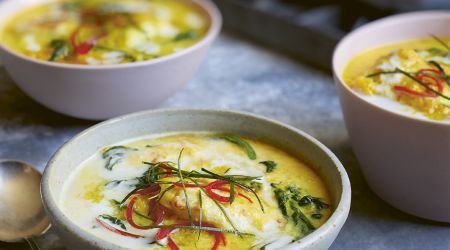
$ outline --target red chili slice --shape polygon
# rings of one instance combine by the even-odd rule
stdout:
[[[395,91],[401,92],[412,95],[420,97],[430,97],[430,95],[428,94],[424,94],[424,93],[413,90],[407,87],[401,86],[395,86],[393,87]]]
[[[214,231],[208,231],[208,233],[214,236],[215,240],[211,250],[217,250],[220,245],[221,242],[223,242],[223,245],[226,246],[226,239],[223,233]],[[161,240],[169,236],[170,232],[171,234],[177,228],[161,228],[158,232],[155,237],[156,240]],[[168,244],[171,250],[173,245],[175,247],[178,247],[174,241],[169,237],[168,240]],[[186,222],[182,223],[173,225],[174,226],[187,226],[191,225],[190,222]],[[202,223],[202,226],[207,227],[215,228],[214,225],[204,222],[206,223]],[[193,223],[197,226],[201,225],[197,222]]]
[[[124,236],[136,238],[143,238],[143,236],[132,234],[115,228],[98,218],[96,218],[96,220],[100,225],[109,230],[113,232]]]
[[[223,186],[229,184],[229,182],[227,181],[219,180],[211,183],[205,186],[206,185],[199,185],[204,188],[205,188],[205,190],[211,197],[217,201],[221,202],[226,203],[230,202],[230,197],[223,196],[213,191],[214,190],[218,190],[224,192],[230,192],[230,189],[222,187]],[[253,203],[252,199],[245,195],[238,192],[235,194],[246,199],[247,200],[251,203]],[[195,184],[184,184],[186,188],[198,188],[199,186]],[[183,187],[182,183],[176,182],[175,182],[171,184],[177,187]]]
[[[152,198],[154,199],[150,199],[148,203],[149,209],[149,217],[152,219],[153,223],[158,225],[159,224],[164,220],[164,214],[165,214],[163,206],[160,204],[156,198]]]
[[[78,28],[71,34],[70,39],[71,45],[73,46],[75,53],[80,55],[84,55],[90,52],[94,47],[98,41],[99,40],[105,36],[107,34],[101,34],[94,36],[93,36],[86,41],[78,44],[77,39],[79,33],[83,26],[81,26]]]
[[[161,189],[160,185],[158,184],[154,184],[146,188],[138,190],[135,194],[142,195],[156,195],[160,193]]]
[[[430,69],[422,69],[417,72],[420,73],[424,73],[429,72],[434,73],[438,75],[443,75],[441,74],[443,73],[436,69],[433,69],[429,68]]]
[[[224,234],[219,232],[210,232],[210,234],[213,234],[215,238],[214,244],[213,245],[211,249],[212,250],[217,250],[219,247],[222,240],[224,246],[226,246],[226,240]]]
[[[237,195],[243,198],[244,198],[251,203],[253,203],[253,200],[247,196],[239,192],[235,192],[236,194]],[[222,187],[220,188],[216,188],[217,190],[225,192],[230,192],[230,189]]]
[[[230,197],[228,197],[222,196],[212,191],[214,190],[210,189],[207,189],[206,191],[210,197],[219,202],[225,203],[229,203],[230,201]]]
[[[229,184],[229,181],[218,180],[213,182],[209,184],[208,184],[206,188],[211,189],[216,189],[217,187],[221,187],[225,185]]]
[[[172,232],[177,229],[175,228],[160,228],[155,237],[156,240],[161,240],[165,238]],[[177,225],[173,225],[176,226],[181,226],[181,224],[175,224]]]
[[[179,250],[179,248],[176,244],[172,239],[170,236],[168,239],[168,245],[170,249],[171,250]]]
[[[230,192],[230,189],[222,187],[223,186],[229,184],[229,182],[228,181],[224,181],[221,180],[213,182],[206,186],[205,190],[212,198],[220,202],[222,202],[226,203],[230,202],[230,197],[223,196],[216,193],[212,190],[217,190],[225,192]],[[246,199],[250,202],[253,203],[253,201],[248,197],[244,195],[239,193],[240,192],[235,192],[236,194],[237,195]]]
[[[150,229],[152,227],[150,226],[141,226],[136,224],[133,219],[133,212],[134,206],[138,198],[139,197],[135,196],[130,201],[125,212],[125,217],[128,223],[133,227],[137,229],[144,230]]]

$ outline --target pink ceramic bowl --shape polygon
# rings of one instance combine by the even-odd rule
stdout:
[[[344,38],[336,48],[333,61],[334,74],[347,127],[353,147],[367,181],[371,188],[384,200],[399,209],[411,214],[428,219],[445,222],[450,222],[450,121],[439,122],[425,119],[415,118],[405,113],[396,113],[370,103],[359,94],[350,89],[343,81],[342,74],[349,61],[356,55],[367,49],[378,47],[384,44],[395,43],[411,39],[427,37],[431,34],[450,37],[450,11],[428,11],[397,15],[382,19],[364,26],[354,31]]]
[[[43,105],[55,111],[79,118],[100,120],[131,112],[157,107],[160,103],[178,91],[187,82],[192,78],[203,59],[209,47],[220,31],[222,23],[220,12],[210,0],[182,0],[200,6],[210,18],[210,30],[204,38],[193,46],[176,53],[156,59],[142,62],[107,66],[74,65],[53,63],[35,59],[21,55],[7,48],[0,43],[0,56],[7,71],[20,88],[31,97]],[[0,28],[5,21],[17,12],[34,5],[52,1],[53,0],[2,0],[0,4]]]

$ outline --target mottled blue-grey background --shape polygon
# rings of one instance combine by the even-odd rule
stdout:
[[[331,249],[337,250],[356,249],[367,249],[371,250],[386,249],[450,250],[450,225],[431,222],[412,217],[391,207],[372,193],[364,181],[350,144],[331,75],[308,66],[288,56],[258,45],[241,37],[226,33],[221,35],[210,51],[207,59],[194,79],[180,92],[162,104],[160,108],[181,107],[206,108],[217,108],[248,111],[279,120],[303,130],[317,138],[333,150],[342,161],[348,172],[352,183],[353,197],[351,212],[348,220],[341,233]],[[67,140],[94,123],[70,118],[50,111],[31,100],[15,86],[0,65],[0,158],[14,158],[28,161],[42,170],[53,152]],[[45,249],[57,248],[61,245],[51,235],[42,241]],[[0,243],[0,249],[22,249],[24,245],[11,245]]]

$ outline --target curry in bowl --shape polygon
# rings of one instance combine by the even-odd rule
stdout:
[[[132,249],[275,249],[281,248],[312,233],[328,220],[333,211],[331,198],[325,184],[316,172],[302,161],[275,147],[259,141],[230,134],[197,132],[193,133],[173,133],[132,139],[102,149],[78,166],[64,185],[59,206],[65,215],[85,231],[116,245]]]
[[[0,43],[16,52],[33,58],[61,63],[89,65],[117,64],[144,61],[154,59],[174,53],[194,45],[205,36],[209,29],[210,21],[206,13],[200,7],[182,0],[63,0],[61,1],[53,1],[36,6],[23,11],[14,16],[5,24],[0,33]]]
[[[397,44],[385,46],[369,50],[358,55],[351,60],[344,72],[343,79],[351,88],[364,95],[366,100],[386,108],[411,115],[439,121],[450,121],[450,45],[450,39],[433,37],[409,41]]]

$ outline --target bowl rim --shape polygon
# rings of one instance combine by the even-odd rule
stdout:
[[[355,98],[369,106],[373,109],[381,113],[385,113],[391,116],[427,125],[441,126],[450,128],[450,119],[441,121],[412,116],[401,112],[397,112],[368,101],[346,84],[342,77],[342,72],[338,72],[338,62],[339,60],[338,55],[343,46],[351,41],[359,33],[379,26],[396,24],[398,22],[407,22],[412,20],[425,19],[429,19],[431,18],[436,19],[447,18],[450,22],[450,11],[446,10],[427,10],[423,11],[417,11],[392,15],[371,22],[361,26],[347,34],[337,45],[333,53],[332,62],[332,66],[336,84],[340,85],[345,90],[354,98]],[[384,45],[380,43],[380,45],[368,48],[358,53],[371,49],[377,48]],[[397,42],[407,41],[412,39],[398,40]],[[395,42],[390,43],[395,45]]]
[[[217,37],[221,30],[223,21],[221,13],[217,6],[210,0],[179,0],[181,1],[194,4],[205,12],[208,16],[210,20],[210,26],[205,36],[200,40],[191,46],[183,49],[180,51],[169,54],[158,58],[136,62],[120,64],[102,65],[86,65],[74,64],[51,62],[30,57],[17,52],[0,43],[0,49],[1,49],[13,56],[28,62],[40,65],[65,69],[92,70],[101,70],[122,69],[148,66],[169,61],[190,53],[203,47],[208,45],[213,40]],[[0,2],[0,8],[7,2],[15,0],[4,0]],[[0,26],[0,32],[2,32],[3,26]],[[7,20],[11,18],[13,17],[8,17]]]
[[[351,184],[347,172],[335,154],[323,144],[310,135],[292,126],[261,116],[246,112],[220,109],[160,109],[158,110],[150,110],[138,112],[117,117],[97,124],[83,131],[66,142],[56,151],[48,162],[42,177],[41,188],[41,194],[44,205],[48,213],[63,226],[65,231],[70,233],[75,236],[101,248],[107,248],[122,249],[122,247],[104,240],[89,233],[70,220],[61,210],[58,205],[52,197],[50,184],[51,170],[57,166],[53,164],[67,145],[77,143],[78,139],[87,135],[95,132],[103,127],[125,120],[141,116],[148,116],[166,113],[174,115],[181,113],[227,115],[248,118],[260,123],[268,123],[296,133],[318,147],[331,159],[340,178],[339,182],[342,188],[339,199],[336,203],[335,209],[327,221],[312,233],[303,238],[284,247],[283,249],[297,249],[314,245],[317,240],[322,240],[328,235],[332,235],[335,230],[339,232],[342,226],[345,222],[349,214],[351,202]]]

